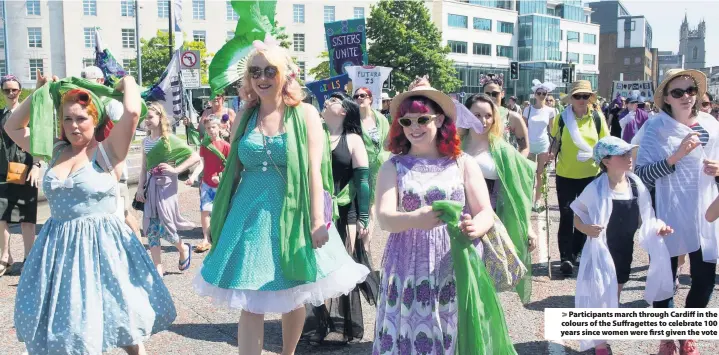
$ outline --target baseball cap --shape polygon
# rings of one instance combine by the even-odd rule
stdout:
[[[381,97],[381,98],[383,101],[388,100],[390,100],[389,94],[385,92],[382,92]]]
[[[611,136],[607,136],[600,139],[594,147],[593,152],[593,158],[598,165],[601,161],[601,160],[607,157],[612,156],[622,155],[635,148],[639,146],[630,144],[621,139],[617,137]]]
[[[517,102],[518,100],[516,96],[511,96],[509,99],[514,101]]]
[[[81,77],[89,80],[105,78],[102,71],[99,67],[95,66],[88,66],[83,69],[81,73]]]

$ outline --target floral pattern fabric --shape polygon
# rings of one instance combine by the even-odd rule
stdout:
[[[390,234],[382,263],[382,278],[378,303],[373,355],[388,354],[455,354],[457,315],[456,285],[450,250],[450,240],[445,224],[428,231],[416,229]],[[398,210],[407,212],[430,205],[435,201],[449,199],[465,203],[464,185],[455,159],[443,158],[434,160],[420,159],[409,156],[396,156],[392,158],[397,170],[397,188],[399,199]]]

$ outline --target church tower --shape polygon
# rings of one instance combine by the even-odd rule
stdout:
[[[680,27],[680,33],[679,54],[684,55],[684,69],[697,69],[704,68],[706,63],[705,36],[706,38],[706,25],[704,19],[700,22],[696,30],[690,29],[687,17],[685,12],[685,17]]]

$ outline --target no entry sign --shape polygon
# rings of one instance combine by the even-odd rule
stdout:
[[[180,59],[181,65],[181,69],[200,69],[200,52],[197,50],[186,50],[182,52]]]

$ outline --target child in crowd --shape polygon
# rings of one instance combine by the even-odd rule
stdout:
[[[211,241],[209,233],[211,211],[220,180],[220,175],[225,167],[226,159],[230,152],[230,144],[221,137],[222,124],[220,118],[214,115],[210,115],[204,122],[205,136],[201,143],[200,154],[201,159],[200,163],[191,176],[186,182],[187,186],[192,186],[198,179],[201,171],[203,174],[202,181],[200,185],[200,202],[201,220],[203,235],[203,241],[194,248],[197,253],[201,253],[210,249],[211,245]]]
[[[159,274],[163,275],[160,238],[164,239],[176,246],[180,255],[178,267],[181,272],[190,268],[192,247],[188,242],[183,244],[177,230],[189,230],[196,226],[185,218],[179,213],[177,176],[199,161],[200,157],[183,140],[172,134],[166,114],[162,106],[157,103],[153,103],[148,106],[148,111],[145,123],[150,133],[143,141],[141,172],[136,196],[136,200],[144,203],[143,230],[147,237],[151,255]]]
[[[624,285],[629,280],[634,244],[634,236],[639,229],[639,242],[648,252],[652,261],[648,273],[644,297],[649,301],[665,299],[667,294],[672,295],[674,290],[668,251],[661,237],[673,233],[672,229],[656,218],[651,203],[651,198],[647,189],[638,177],[632,173],[632,150],[637,146],[629,144],[617,137],[608,136],[600,139],[593,150],[593,157],[603,173],[585,188],[582,193],[570,206],[575,213],[574,222],[575,228],[590,237],[582,252],[582,261],[577,278],[577,288],[575,302],[576,308],[617,308],[619,304],[619,296]],[[609,354],[604,340],[582,340],[580,346],[580,352],[595,346],[595,355]]]

